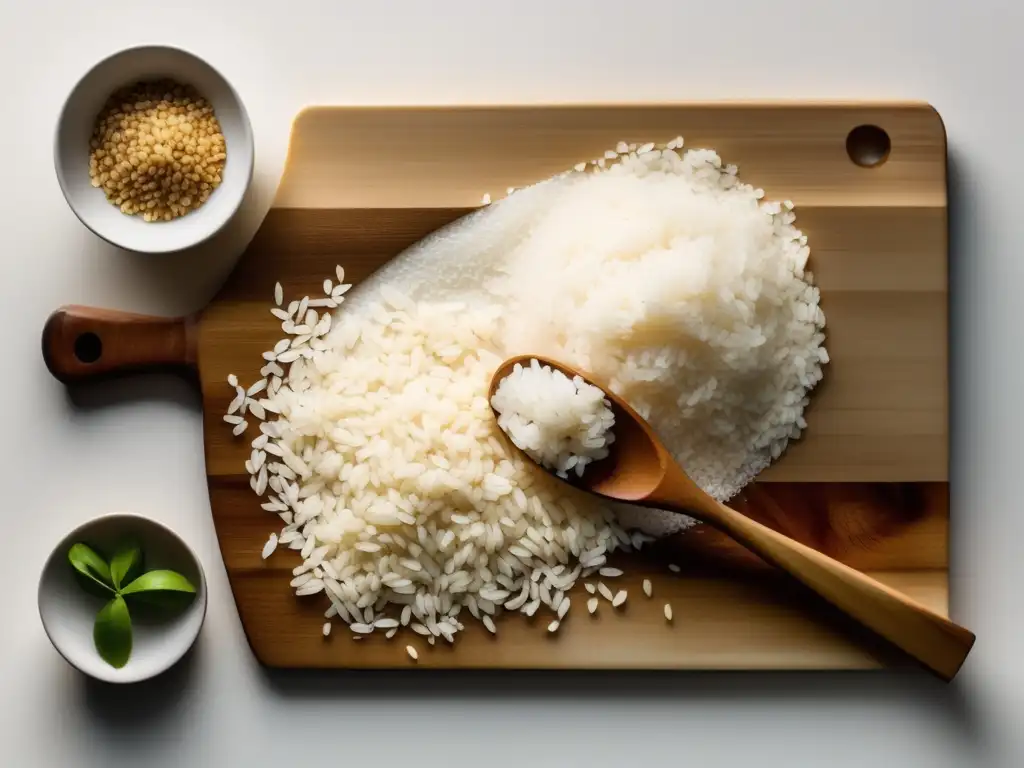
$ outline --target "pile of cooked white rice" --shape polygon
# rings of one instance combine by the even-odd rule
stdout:
[[[494,617],[504,610],[534,615],[543,605],[556,614],[550,632],[569,609],[567,593],[582,573],[600,570],[612,550],[640,546],[643,534],[628,534],[616,524],[611,510],[596,506],[525,459],[509,444],[493,416],[487,397],[490,378],[501,359],[488,350],[498,324],[496,309],[473,309],[460,304],[418,304],[385,287],[365,312],[341,313],[336,323],[324,322],[304,298],[304,323],[285,320],[286,330],[296,336],[275,355],[292,362],[283,376],[275,359],[264,367],[268,396],[258,399],[263,387],[238,388],[239,408],[225,418],[245,430],[244,412],[266,415],[247,465],[254,491],[270,495],[263,509],[279,514],[285,525],[276,543],[268,542],[266,557],[280,544],[299,550],[304,562],[294,569],[292,585],[299,596],[324,593],[330,602],[326,617],[340,616],[355,633],[386,632],[405,626],[429,638],[451,639],[463,626],[460,616],[463,607],[495,633]]]
[[[760,203],[763,192],[738,183],[735,166],[723,168],[715,152],[696,149],[685,154],[654,152],[628,157],[608,171],[572,179],[558,201],[532,226],[491,285],[507,299],[502,339],[506,353],[539,354],[589,371],[651,422],[672,454],[699,485],[721,501],[731,497],[774,460],[805,426],[802,414],[811,388],[821,379],[821,364],[827,360],[818,290],[805,272],[809,251],[803,235],[795,229],[791,203]]]
[[[603,158],[570,174],[519,192],[419,243],[364,283],[334,316],[349,287],[339,267],[338,284],[325,280],[325,295],[285,303],[278,285],[274,310],[287,337],[264,355],[263,379],[238,392],[225,418],[238,436],[247,432],[246,413],[261,421],[246,467],[254,490],[285,525],[263,550],[268,557],[280,543],[302,554],[291,584],[299,595],[325,594],[328,620],[338,616],[358,635],[382,630],[390,637],[405,625],[428,639],[452,640],[463,625],[463,608],[494,632],[501,612],[551,610],[554,633],[570,608],[567,593],[581,576],[618,574],[604,565],[609,553],[649,540],[636,523],[655,535],[678,529],[682,518],[608,507],[571,489],[518,455],[496,423],[486,398],[490,378],[500,361],[514,354],[542,354],[593,372],[645,416],[694,479],[717,498],[728,498],[771,462],[803,428],[808,391],[822,378],[824,317],[806,267],[808,249],[788,204],[766,203],[710,150],[679,152],[679,139],[662,149],[621,145],[613,163]],[[570,452],[592,460],[605,448],[589,435]],[[541,440],[538,444],[563,472],[578,468]],[[612,595],[606,585],[588,585],[594,594]],[[616,608],[627,598],[622,590],[609,599]]]
[[[614,415],[602,390],[577,376],[571,378],[534,358],[526,368],[517,363],[511,372],[501,380],[491,399],[491,405],[498,414],[498,424],[516,446],[538,463],[566,479],[571,471],[581,478],[587,465],[609,455],[609,447],[614,441]]]

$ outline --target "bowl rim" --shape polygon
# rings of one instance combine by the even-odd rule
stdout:
[[[236,88],[220,70],[204,58],[190,50],[179,46],[162,44],[140,44],[115,51],[95,62],[76,80],[64,98],[53,130],[52,149],[54,171],[65,201],[76,217],[90,232],[111,245],[135,253],[150,255],[163,255],[181,252],[205,243],[217,234],[239,210],[253,179],[255,162],[254,137],[248,111]],[[73,96],[93,74],[99,68],[114,58],[139,53],[145,51],[166,51],[193,59],[209,69],[222,80],[238,108],[242,124],[245,150],[243,160],[247,166],[245,180],[235,201],[226,211],[223,219],[199,237],[185,245],[177,245],[165,247],[140,247],[113,239],[100,233],[83,215],[69,193],[64,173],[62,174],[59,149],[61,130],[65,123],[67,110]]]
[[[104,682],[116,684],[130,684],[154,678],[176,665],[194,645],[205,622],[208,606],[208,586],[204,568],[200,559],[194,549],[175,531],[163,523],[145,515],[132,512],[110,512],[93,517],[81,523],[72,529],[55,544],[40,570],[37,587],[37,610],[45,633],[52,646],[68,665],[85,675]],[[54,560],[64,548],[68,541],[96,523],[107,520],[122,520],[124,519],[135,520],[158,528],[182,545],[195,563],[199,576],[199,585],[196,595],[201,602],[200,611],[200,619],[191,640],[179,652],[168,655],[166,663],[159,665],[152,673],[132,676],[99,675],[74,663],[55,640],[43,614],[43,597],[45,576]]]

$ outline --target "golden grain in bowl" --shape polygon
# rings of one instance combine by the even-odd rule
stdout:
[[[66,199],[77,217],[98,236],[128,250],[147,253],[169,253],[183,250],[205,241],[222,229],[238,210],[252,178],[254,149],[250,123],[241,99],[223,75],[193,53],[165,46],[149,46],[125,50],[98,63],[75,85],[58,119],[54,150],[56,174]]]
[[[138,82],[118,90],[109,99],[98,117],[90,144],[89,171],[91,184],[102,190],[109,201],[127,215],[141,216],[147,222],[170,221],[198,209],[221,183],[227,158],[226,143],[213,107],[194,87],[169,80]]]

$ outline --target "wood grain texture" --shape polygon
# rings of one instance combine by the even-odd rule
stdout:
[[[274,523],[250,491],[243,467],[250,440],[234,440],[221,418],[233,393],[224,380],[233,371],[244,381],[256,380],[263,353],[280,337],[279,325],[268,312],[275,281],[281,281],[290,297],[317,291],[339,262],[357,282],[405,247],[476,206],[482,195],[535,181],[600,154],[618,141],[664,141],[682,133],[690,146],[711,146],[772,198],[793,200],[812,249],[812,266],[822,290],[831,363],[808,412],[809,433],[738,500],[741,511],[888,584],[940,613],[948,610],[947,250],[945,136],[939,116],[928,105],[732,105],[458,108],[335,108],[306,110],[295,122],[287,167],[273,207],[222,292],[202,314],[198,328],[198,365],[203,402],[206,462],[214,523],[246,635],[261,663],[286,667],[388,667],[409,665],[402,643],[320,636],[322,600],[295,598],[287,583],[297,556],[282,550],[263,562],[259,553]],[[625,560],[630,598],[620,614],[603,605],[596,620],[574,609],[557,636],[549,636],[542,621],[501,620],[498,640],[472,626],[453,648],[420,648],[420,666],[576,668],[866,668],[902,663],[902,657],[864,634],[819,600],[711,530],[701,529],[662,543],[644,557]],[[849,130],[869,122],[888,130],[893,147],[886,163],[872,170],[856,166],[845,153]],[[639,581],[648,576],[654,583],[654,600],[643,599]],[[667,626],[661,611],[666,600],[674,604],[675,626]],[[665,561],[679,562],[683,572],[670,575]]]

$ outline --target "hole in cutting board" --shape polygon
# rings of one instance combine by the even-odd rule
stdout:
[[[861,167],[872,168],[882,165],[888,158],[891,148],[891,140],[886,131],[878,126],[866,124],[855,127],[848,135],[846,141],[847,152],[852,162]]]
[[[77,336],[74,343],[74,353],[76,358],[83,363],[92,363],[97,361],[100,357],[102,353],[102,343],[99,337],[94,333],[88,331]]]

